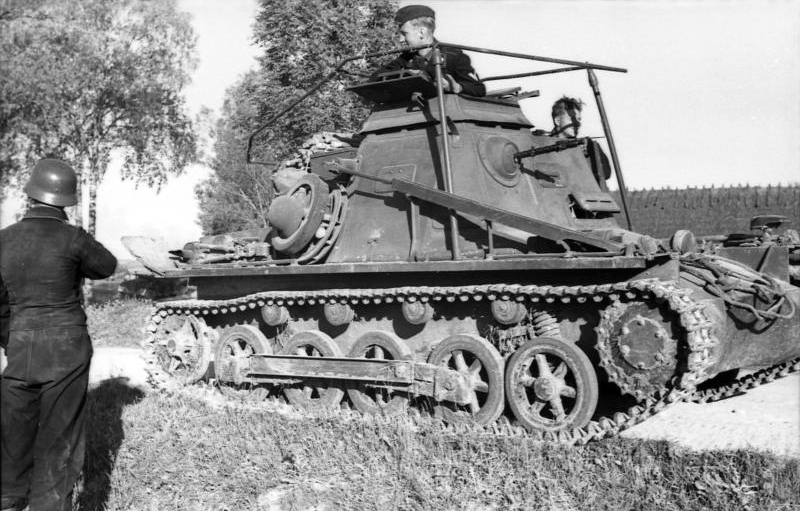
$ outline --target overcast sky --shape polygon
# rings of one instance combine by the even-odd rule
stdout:
[[[694,1],[639,0],[635,1],[494,0],[490,1],[439,0],[400,3],[425,3],[437,11],[437,37],[445,42],[624,67],[628,73],[597,73],[628,188],[642,188],[748,184],[757,185],[800,183],[800,2],[792,0]],[[182,177],[171,181],[159,195],[120,182],[114,170],[99,189],[98,237],[118,255],[128,257],[117,240],[124,234],[160,235],[176,247],[200,235],[193,186],[206,172],[194,166]],[[186,97],[194,111],[204,105],[220,111],[225,89],[254,64],[255,49],[250,43],[250,27],[257,8],[256,0],[179,0],[180,7],[190,12],[198,35],[199,67]],[[523,110],[537,127],[550,129],[549,109],[554,99],[564,94],[581,97],[586,103],[584,135],[602,135],[594,100],[583,71],[505,82],[491,82],[489,89],[520,85],[525,90],[540,90],[540,97],[523,100]],[[473,54],[473,64],[481,76],[554,67]],[[10,208],[4,207],[3,226],[9,223]]]

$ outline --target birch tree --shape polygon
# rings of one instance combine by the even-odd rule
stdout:
[[[94,235],[97,187],[105,175],[112,155],[119,155],[123,161],[122,176],[150,186],[161,186],[170,174],[180,173],[196,156],[196,139],[182,93],[195,66],[194,51],[195,37],[187,14],[178,11],[175,0],[40,0],[32,2],[12,2],[0,11],[0,99],[0,166],[5,184],[22,184],[35,160],[44,157],[58,157],[75,166],[82,187],[88,188],[89,206],[87,230]]]

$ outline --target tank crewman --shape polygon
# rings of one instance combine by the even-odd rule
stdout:
[[[115,272],[117,260],[106,248],[82,229],[68,224],[64,208],[77,204],[77,176],[66,162],[54,159],[43,159],[36,164],[24,189],[29,198],[28,209],[22,220],[0,231],[0,303],[1,343],[7,354],[7,365],[0,379],[0,396],[2,408],[0,423],[0,451],[2,455],[2,509],[23,509],[27,503],[31,511],[56,511],[72,509],[72,490],[84,463],[86,403],[90,359],[93,351],[87,328],[80,290],[83,278],[103,279]]]
[[[562,139],[573,138],[577,138],[581,123],[581,115],[584,102],[579,99],[563,96],[555,101],[551,110],[551,115],[554,126],[549,135]]]
[[[426,48],[415,51],[413,48],[434,43],[435,13],[431,8],[423,5],[408,5],[399,9],[394,17],[398,27],[399,41],[411,49],[402,53],[374,74],[403,69],[420,70],[427,72],[431,77],[435,76],[435,66],[431,59],[433,53],[432,48]],[[449,92],[462,93],[474,96],[485,96],[487,90],[482,82],[478,79],[469,57],[460,50],[442,45],[440,49],[444,60],[444,89]]]
[[[551,115],[554,127],[549,135],[561,139],[577,139],[581,125],[583,101],[577,98],[563,96],[554,102],[551,111]],[[611,176],[611,167],[608,159],[601,147],[594,139],[587,139],[586,153],[599,186],[604,191],[608,190],[606,182]],[[547,134],[536,130],[533,135]]]

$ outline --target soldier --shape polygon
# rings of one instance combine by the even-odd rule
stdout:
[[[395,16],[401,43],[408,45],[411,49],[402,53],[396,58],[376,73],[405,69],[420,70],[427,72],[430,77],[435,76],[435,65],[431,62],[432,48],[413,50],[413,48],[431,44],[436,41],[433,35],[435,28],[435,13],[431,8],[421,5],[409,5],[399,9]],[[445,91],[467,94],[473,96],[485,96],[486,90],[484,84],[480,82],[471,64],[470,58],[459,49],[443,46],[439,46],[444,60],[444,79],[443,84]]]
[[[554,126],[549,135],[561,139],[577,139],[581,124],[581,114],[584,103],[579,99],[563,96],[553,104],[551,112]],[[601,190],[608,191],[607,182],[611,175],[611,165],[601,147],[595,140],[587,138],[585,151],[588,158],[594,175]],[[535,135],[540,135],[540,132],[534,132]]]
[[[551,112],[554,127],[550,135],[561,139],[568,138],[577,138],[581,123],[581,114],[584,103],[579,99],[563,96],[553,104]]]
[[[22,509],[56,511],[71,509],[72,490],[84,463],[86,400],[89,366],[93,350],[87,330],[80,289],[83,278],[100,279],[111,276],[118,262],[111,253],[84,230],[68,224],[64,208],[76,204],[77,179],[74,170],[67,164],[57,159],[43,159],[36,164],[24,189],[29,198],[29,207],[22,220],[0,231],[0,321],[4,326],[0,331],[0,341],[7,352],[8,362],[0,380],[0,397],[2,404],[0,435],[2,459],[2,509]]]

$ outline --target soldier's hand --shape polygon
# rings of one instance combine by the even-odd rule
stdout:
[[[457,94],[461,92],[463,88],[453,77],[453,76],[449,74],[445,74],[445,78],[446,80],[444,84],[444,90],[449,92],[451,91]]]

